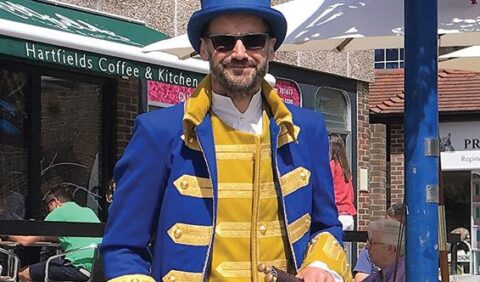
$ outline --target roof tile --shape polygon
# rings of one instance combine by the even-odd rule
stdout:
[[[480,73],[457,70],[440,69],[438,73],[438,87],[439,95],[438,99],[439,103],[439,112],[474,111],[480,110]],[[393,70],[376,70],[374,83],[370,84],[369,101],[369,108],[371,112],[381,114],[403,113],[404,105],[404,69],[395,69]]]

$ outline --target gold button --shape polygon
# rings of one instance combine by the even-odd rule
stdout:
[[[176,281],[176,277],[173,275],[172,275],[169,277],[169,281]]]
[[[264,272],[266,269],[266,265],[264,263],[260,263],[259,265],[258,263],[257,270],[260,272]]]
[[[307,175],[303,170],[300,174],[300,176],[302,180],[306,180],[307,179]]]
[[[260,233],[264,235],[265,234],[267,230],[266,226],[262,224],[263,225],[260,225],[259,229]]]
[[[179,228],[177,228],[174,232],[174,237],[178,239],[182,236],[182,230]]]
[[[190,138],[189,139],[189,143],[192,143],[196,140],[192,137]]]
[[[309,219],[305,219],[305,224],[306,226],[310,226],[311,220]]]
[[[187,189],[189,185],[188,181],[184,180],[185,181],[182,181],[180,186],[181,186],[182,189]]]

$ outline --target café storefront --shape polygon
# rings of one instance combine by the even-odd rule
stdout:
[[[115,162],[130,138],[134,117],[147,109],[147,81],[152,81],[173,89],[196,86],[207,71],[206,65],[196,60],[181,61],[164,54],[145,54],[140,51],[143,46],[168,37],[136,21],[54,2],[15,0],[0,0],[0,220],[10,220],[43,219],[44,213],[41,208],[42,195],[56,184],[64,184],[72,187],[77,202],[93,209],[103,221],[106,217],[106,190]],[[15,232],[12,225],[2,234]]]

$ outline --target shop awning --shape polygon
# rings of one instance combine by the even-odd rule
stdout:
[[[43,2],[28,0],[0,0],[0,18],[2,19],[35,26],[95,38],[128,45],[141,47],[153,42],[166,39],[168,36],[152,29],[140,22],[87,9],[81,10],[73,6],[55,5],[55,2]]]
[[[156,41],[168,38],[165,34],[159,32],[138,21],[75,6],[51,1],[13,0],[0,0],[0,55],[12,56],[45,63],[52,64],[125,77],[131,77],[168,82],[173,77],[189,77],[196,80],[201,78],[203,74],[208,72],[208,64],[197,59],[181,61],[175,56],[162,53],[154,53],[146,54],[141,51],[142,47]]]

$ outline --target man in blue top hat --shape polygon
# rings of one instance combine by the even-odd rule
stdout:
[[[210,72],[186,103],[139,116],[136,120],[134,136],[115,169],[116,191],[113,198],[101,251],[105,262],[105,276],[112,281],[257,281],[270,278],[263,270],[271,266],[298,276],[307,281],[351,281],[351,274],[342,245],[342,227],[338,219],[329,164],[328,139],[325,123],[321,114],[284,104],[271,86],[263,80],[271,60],[284,39],[287,27],[285,17],[279,12],[271,8],[269,0],[202,0],[202,9],[193,14],[188,25],[188,34],[192,45],[202,58],[210,63]]]

